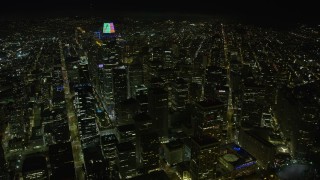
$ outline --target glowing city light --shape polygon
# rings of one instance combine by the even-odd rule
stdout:
[[[233,147],[233,150],[238,151],[242,150],[241,149],[240,147],[235,147],[237,146]]]
[[[111,21],[111,23],[104,23],[103,26],[103,33],[115,33],[115,30],[114,25]]]

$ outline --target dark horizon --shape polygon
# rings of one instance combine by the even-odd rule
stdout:
[[[198,1],[180,4],[166,1],[138,2],[100,1],[50,0],[41,3],[15,1],[0,6],[0,179],[165,179],[293,179],[320,179],[320,65],[318,60],[320,56],[320,25],[315,10],[317,6],[268,2],[208,2]]]
[[[285,26],[299,23],[317,25],[319,22],[316,9],[317,6],[313,6],[309,3],[302,4],[296,3],[292,3],[266,2],[262,1],[253,3],[254,2],[234,2],[230,1],[226,2],[210,2],[198,1],[194,4],[188,3],[180,4],[177,2],[174,4],[168,1],[162,1],[146,2],[136,1],[127,3],[115,1],[114,2],[98,1],[91,0],[91,1],[78,2],[74,0],[65,1],[59,0],[54,1],[44,2],[20,2],[18,1],[10,2],[1,6],[1,17],[5,19],[9,17],[29,17],[33,18],[44,17],[81,16],[92,16],[115,15],[134,14],[145,15],[156,14],[166,16],[176,14],[190,16],[196,15],[213,16],[220,16],[239,19],[244,22],[265,25]]]

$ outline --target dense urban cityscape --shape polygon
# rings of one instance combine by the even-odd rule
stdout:
[[[320,179],[320,62],[320,25],[314,26],[301,24],[289,29],[268,28],[216,18],[147,18],[66,17],[0,21],[0,44],[0,157],[0,179],[139,179],[175,180],[224,179]]]

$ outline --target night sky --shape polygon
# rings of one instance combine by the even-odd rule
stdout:
[[[261,0],[240,2],[240,0],[236,1],[220,1],[212,0],[208,2],[204,0],[193,0],[193,3],[189,2],[168,0],[151,0],[147,1],[137,0],[134,1],[114,0],[48,0],[40,2],[33,0],[13,0],[6,2],[1,1],[1,14],[6,16],[11,15],[35,16],[56,15],[71,15],[104,14],[108,15],[110,13],[145,13],[173,13],[192,14],[219,15],[235,16],[233,17],[242,18],[249,21],[264,22],[268,23],[272,22],[279,23],[302,22],[307,23],[319,23],[319,12],[314,1],[313,3],[305,1],[297,2],[285,2]]]

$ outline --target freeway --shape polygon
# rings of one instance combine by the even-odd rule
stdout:
[[[71,138],[72,151],[73,151],[74,164],[76,173],[76,178],[80,180],[86,179],[85,178],[84,172],[82,166],[84,163],[83,155],[81,146],[81,142],[79,136],[78,125],[77,118],[74,111],[72,97],[70,90],[67,71],[66,66],[65,60],[63,52],[62,42],[60,40],[59,45],[60,49],[60,53],[62,68],[62,73],[64,85],[64,91],[65,95],[67,112],[68,118],[68,122]]]

